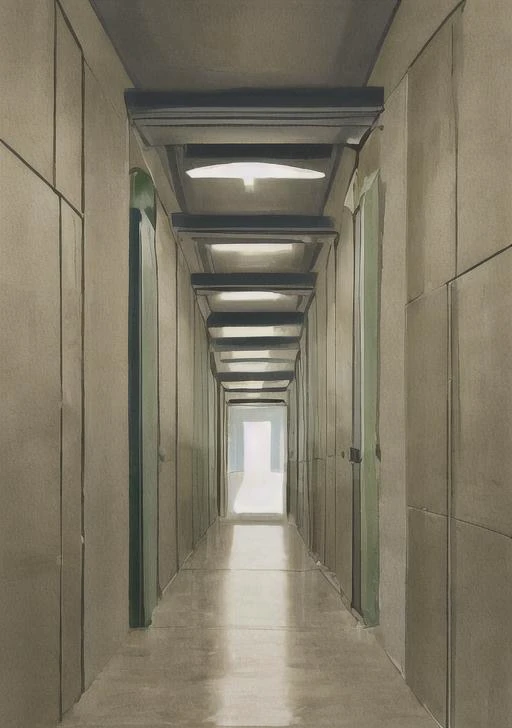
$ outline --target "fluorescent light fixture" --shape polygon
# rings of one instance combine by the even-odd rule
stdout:
[[[223,352],[221,354],[221,362],[228,362],[232,360],[249,359],[267,359],[271,358],[271,351],[259,350],[254,351],[245,351]]]
[[[267,337],[276,335],[276,331],[274,326],[268,325],[270,326],[253,326],[249,327],[245,326],[226,326],[219,329],[212,329],[212,334],[215,336],[224,338],[241,337]]]
[[[267,291],[234,291],[230,292],[223,292],[218,294],[219,300],[229,302],[248,302],[271,301],[276,301],[282,298],[286,298],[283,294]]]
[[[290,362],[286,361],[281,363],[277,362],[266,362],[262,360],[258,360],[257,362],[230,362],[227,366],[229,372],[245,373],[258,372],[289,371],[290,369]]]
[[[297,354],[297,349],[285,350],[239,350],[228,352],[220,352],[220,359],[222,362],[252,360],[271,359],[295,360]]]
[[[221,253],[242,253],[248,255],[275,254],[276,253],[288,253],[293,251],[293,243],[215,243],[210,246],[214,252]]]
[[[289,180],[304,179],[308,180],[325,178],[325,173],[315,170],[287,165],[261,162],[235,162],[223,164],[211,165],[187,170],[187,175],[194,179],[243,179],[245,189],[249,191],[254,190],[254,184],[256,179],[285,179]]]

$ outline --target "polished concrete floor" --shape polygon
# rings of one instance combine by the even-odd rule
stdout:
[[[342,604],[338,595],[309,557],[295,527],[287,525],[215,524],[168,589],[155,612],[152,629],[131,632],[125,644],[63,723],[74,728],[147,728],[217,726],[259,727],[284,726],[359,728],[433,728],[435,724],[423,710],[369,632],[361,628]]]

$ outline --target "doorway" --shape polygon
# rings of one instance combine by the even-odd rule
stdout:
[[[229,405],[228,410],[228,443],[226,485],[226,516],[230,519],[283,519],[286,513],[286,490],[287,450],[286,405],[254,405]]]
[[[158,594],[158,463],[159,416],[158,409],[158,297],[155,240],[155,201],[152,181],[144,171],[134,171],[131,177],[130,238],[129,340],[129,425],[130,459],[129,504],[130,532],[129,587],[129,615],[131,627],[144,627],[149,625]]]
[[[367,625],[377,625],[379,617],[379,569],[378,472],[378,419],[377,415],[378,389],[378,337],[380,245],[379,176],[377,173],[365,180],[361,194],[360,205],[354,215],[354,277],[353,358],[353,442],[350,455],[353,479],[352,607],[364,618]]]

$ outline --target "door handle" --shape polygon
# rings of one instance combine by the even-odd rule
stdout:
[[[353,464],[360,464],[362,460],[361,453],[361,452],[358,448],[350,447],[349,454],[349,462]]]

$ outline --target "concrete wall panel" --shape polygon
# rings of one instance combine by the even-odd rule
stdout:
[[[125,116],[126,108],[124,100],[124,90],[133,86],[117,53],[95,12],[90,2],[83,2],[83,0],[59,0],[60,4],[74,31],[82,48],[87,63],[92,73],[120,116]]]
[[[62,592],[61,596],[62,624],[62,711],[68,710],[79,697],[81,692],[82,632],[82,407],[82,264],[83,258],[82,235],[82,219],[62,200],[61,207],[61,256],[62,360]]]
[[[54,0],[3,0],[0,27],[0,87],[2,91],[2,113],[0,117],[0,137],[19,154],[49,182],[53,183],[54,88]]]
[[[0,437],[1,480],[3,494],[0,535],[0,610],[4,624],[0,641],[0,722],[1,726],[51,728],[59,716],[59,678],[60,486],[60,323],[59,212],[58,199],[44,183],[4,147],[0,145],[0,216],[2,220],[0,283],[0,305],[2,312],[0,331],[0,386],[2,406],[2,426]]]
[[[442,514],[447,514],[447,415],[448,387],[448,316],[447,287],[442,287],[410,304],[407,308],[407,404],[406,408],[407,434],[407,501],[409,505]]]
[[[456,617],[454,625],[453,652],[454,728],[494,728],[508,725],[512,714],[512,649],[512,626],[510,618],[510,606],[512,599],[512,543],[510,539],[491,531],[456,521],[452,540],[454,565],[453,606]]]
[[[85,231],[84,252],[85,289],[84,308],[85,329],[84,334],[85,442],[85,669],[87,686],[110,658],[124,636],[128,626],[128,379],[127,371],[128,271],[128,221],[129,189],[127,129],[126,118],[118,116],[90,71],[86,68],[85,83]]]
[[[348,208],[344,208],[339,242],[336,253],[336,574],[342,589],[350,601],[352,589],[352,467],[348,460],[350,447],[352,443],[352,357],[354,251],[352,214]]]
[[[415,59],[452,11],[460,4],[460,0],[402,0],[399,7],[375,65],[369,81],[369,85],[380,85],[385,87],[386,98],[390,95],[404,76]]]
[[[330,457],[335,456],[336,434],[336,250],[332,245],[327,262],[326,277],[326,304],[327,308],[326,317],[327,330],[326,337],[326,454]]]
[[[345,596],[350,601],[352,597],[352,511],[353,489],[352,467],[347,456],[336,455],[336,470],[335,474],[336,480],[336,575]]]
[[[405,582],[406,554],[405,397],[405,338],[406,258],[407,80],[404,80],[387,101],[383,122],[381,162],[381,189],[384,210],[382,248],[380,332],[380,388],[379,437],[381,449],[379,505],[380,529],[380,630],[385,648],[394,662],[403,670],[405,655]]]
[[[407,600],[406,659],[406,680],[422,703],[426,705],[440,724],[446,726],[447,645],[447,518],[416,509],[408,508]]]
[[[194,393],[194,325],[193,294],[190,285],[189,272],[181,252],[178,251],[177,298],[177,350],[179,354],[177,361],[177,425],[178,429],[177,448],[177,487],[178,497],[177,506],[178,528],[178,562],[180,567],[193,548],[192,492],[193,464],[192,450],[193,446],[193,413],[192,404]]]
[[[455,232],[456,209],[455,205],[456,185],[455,124],[452,81],[452,22],[445,24],[414,65],[408,75],[408,166],[407,173],[408,195],[407,239],[408,301],[445,283],[454,276],[456,251]]]
[[[457,28],[455,61],[458,126],[458,249],[457,269],[460,273],[510,244],[512,227],[512,168],[509,162],[512,155],[512,136],[510,132],[510,120],[512,116],[512,79],[509,70],[512,63],[512,27],[509,0],[494,0],[491,7],[485,0],[472,0],[466,3]]]
[[[76,209],[82,209],[82,53],[66,23],[61,12],[57,9],[56,68],[56,106],[55,110],[56,140],[56,187]]]
[[[312,548],[322,563],[325,563],[325,547],[326,531],[325,527],[326,511],[326,463],[325,459],[314,459],[312,462],[311,472],[312,476],[312,509],[313,531]]]
[[[336,568],[336,467],[335,456],[326,458],[325,495],[325,563],[330,570],[334,572]]]
[[[510,323],[512,300],[512,250],[508,250],[461,277],[454,285],[454,314],[456,325],[453,368],[455,380],[454,403],[453,461],[454,465],[453,488],[454,515],[458,518],[482,525],[512,536],[512,453],[510,445],[512,436],[512,371],[510,365],[512,354],[512,331]]]
[[[158,270],[159,365],[159,546],[159,585],[162,590],[177,571],[176,508],[176,311],[176,249],[166,213],[159,202],[157,208],[156,249]]]

